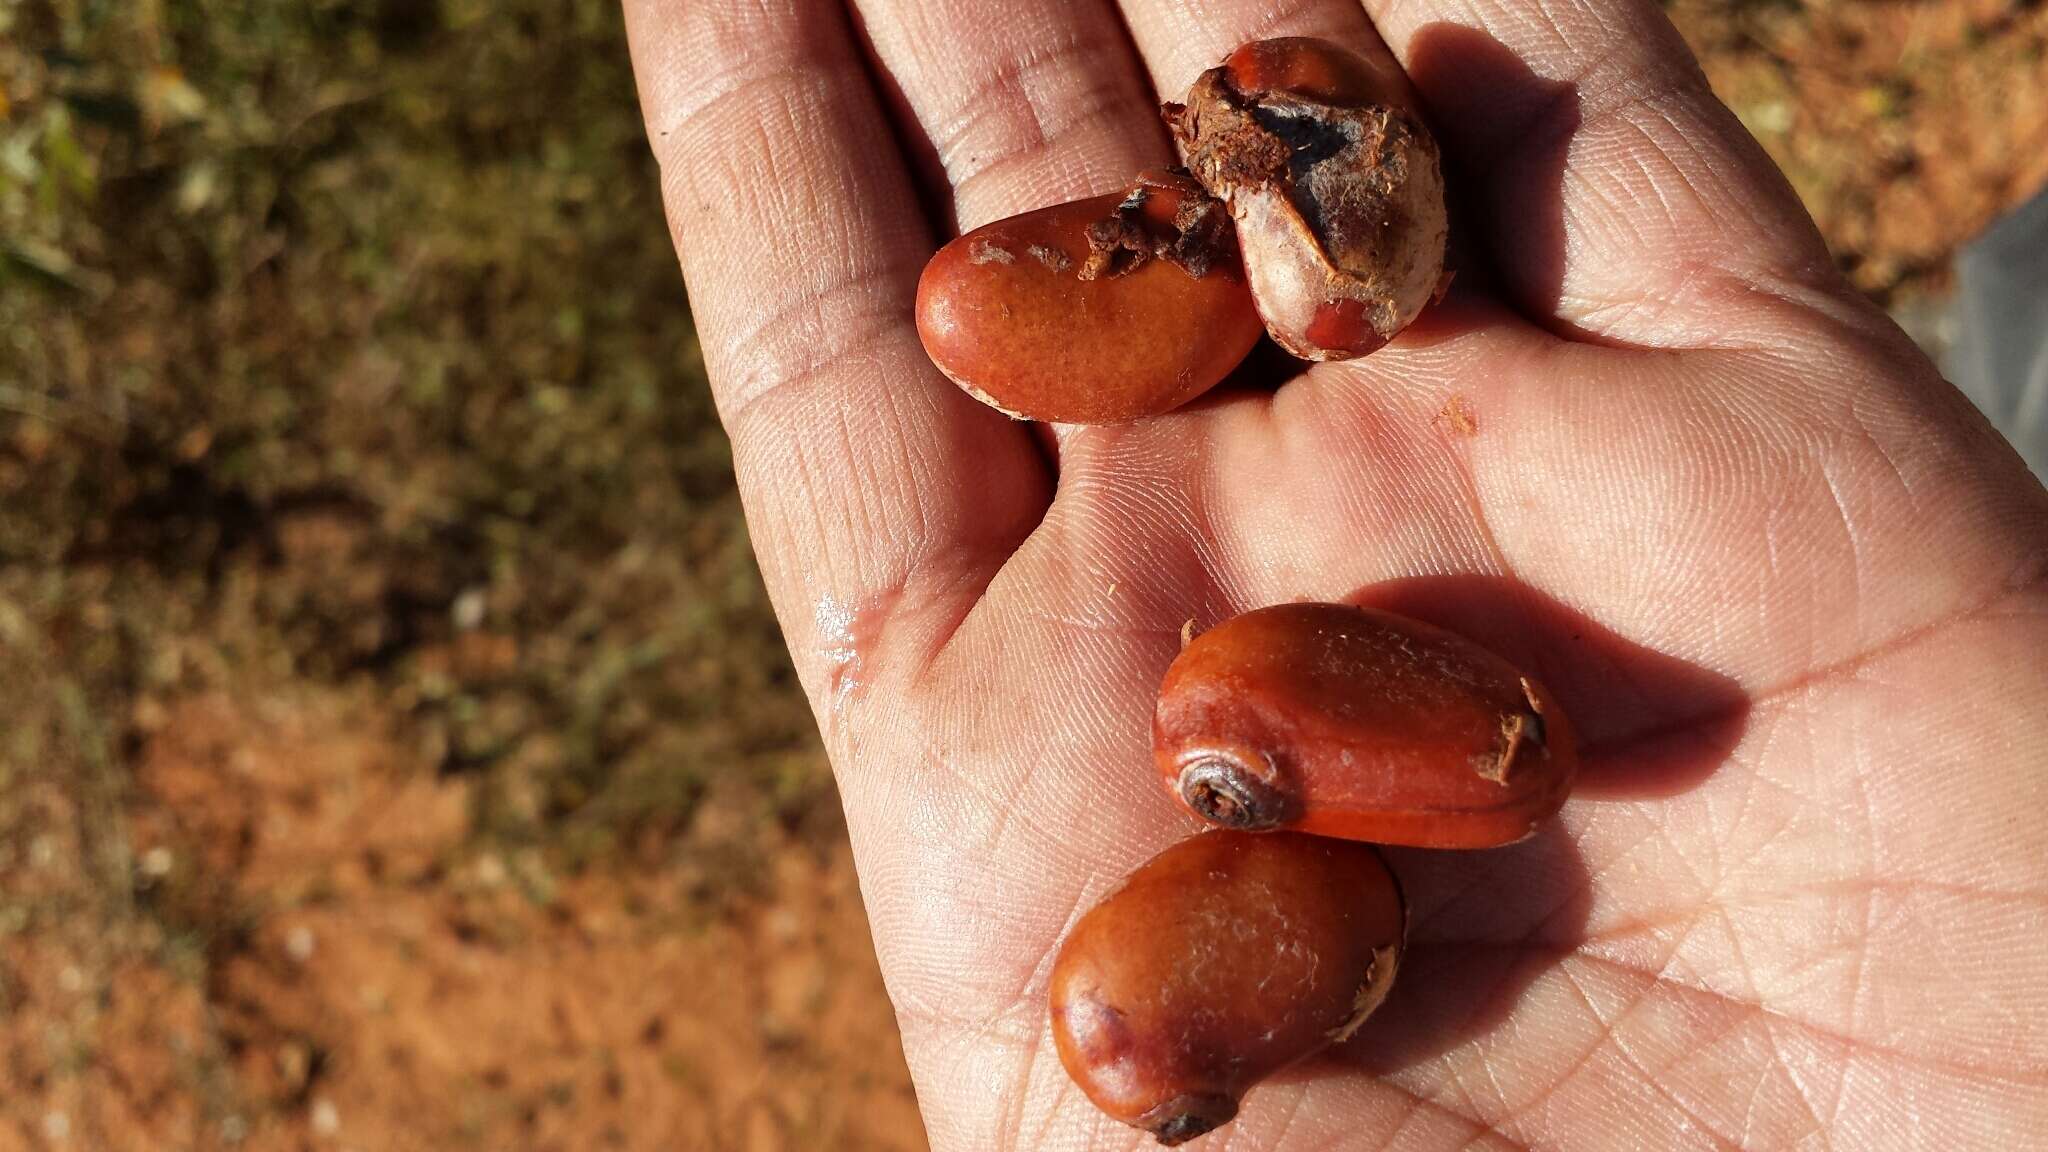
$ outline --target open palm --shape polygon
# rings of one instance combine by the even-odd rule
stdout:
[[[858,0],[627,0],[636,62],[679,250],[764,570],[838,772],[874,933],[935,1148],[1134,1148],[1146,1139],[1097,1115],[1057,1065],[1043,1007],[1050,956],[1072,920],[1130,867],[1194,828],[1152,775],[1150,703],[1184,625],[1296,598],[1374,601],[1470,635],[1544,676],[1583,735],[1586,778],[1559,821],[1527,843],[1489,853],[1393,853],[1412,900],[1411,952],[1391,1001],[1348,1046],[1253,1092],[1241,1117],[1202,1148],[2021,1147],[2048,1126],[2048,772],[2048,496],[1900,334],[1837,280],[1809,221],[1646,0]],[[1389,349],[1260,390],[1228,385],[1192,408],[1132,426],[1039,434],[969,400],[929,366],[910,323],[915,278],[944,230],[1106,190],[1172,157],[1154,106],[1244,39],[1303,33],[1383,52],[1366,11],[1415,81],[1463,198],[1459,287]]]

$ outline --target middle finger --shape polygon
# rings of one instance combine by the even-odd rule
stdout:
[[[1201,71],[1215,66],[1242,43],[1270,38],[1300,36],[1327,39],[1390,65],[1394,60],[1357,0],[1124,0],[1121,6],[1156,89],[1168,99],[1178,100]]]
[[[1172,155],[1149,87],[1118,15],[1108,0],[1044,0],[1032,3],[990,4],[983,0],[856,0],[880,68],[900,91],[915,123],[901,125],[908,137],[927,140],[948,184],[960,230],[1033,208],[1118,190],[1141,168],[1170,163]]]

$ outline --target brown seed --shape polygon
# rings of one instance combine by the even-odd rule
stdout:
[[[959,237],[934,256],[921,276],[916,303],[917,326],[926,350],[939,369],[974,396],[1014,417],[1072,423],[1120,423],[1170,410],[1210,389],[1243,359],[1258,339],[1260,323],[1247,288],[1226,211],[1185,176],[1146,172],[1128,192],[1054,206],[995,222]]]
[[[1112,1117],[1152,1132],[1162,1144],[1180,1144],[1233,1118],[1244,1093],[1264,1077],[1350,1035],[1379,1004],[1394,981],[1405,930],[1405,907],[1398,883],[1371,845],[1299,835],[1213,831],[1190,838],[1153,857],[1079,921],[1059,952],[1051,977],[1051,1016],[1057,1050],[1070,1075],[1096,1105]]]
[[[1273,339],[1293,354],[1311,360],[1344,360],[1374,351],[1410,323],[1443,288],[1448,228],[1438,147],[1416,112],[1405,80],[1391,63],[1381,66],[1323,40],[1285,37],[1245,44],[1222,65],[1200,75],[1183,104],[1164,105],[1165,116],[1195,178],[1231,207],[1253,293]]]
[[[1199,816],[1221,826],[1251,829],[1285,828],[1380,843],[1446,848],[1488,848],[1521,840],[1563,803],[1577,770],[1573,731],[1544,688],[1489,651],[1440,629],[1388,613],[1335,604],[1288,604],[1245,613],[1193,639],[1169,667],[1153,719],[1155,763],[1171,790]]]

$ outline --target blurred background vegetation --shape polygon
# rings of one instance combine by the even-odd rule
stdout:
[[[0,72],[11,108],[0,130],[0,401],[10,432],[0,486],[0,559],[16,624],[107,720],[116,744],[136,699],[228,685],[237,670],[323,682],[378,681],[435,767],[492,777],[488,833],[599,851],[617,835],[683,818],[707,768],[760,770],[771,794],[800,809],[817,786],[808,727],[757,583],[661,216],[614,7],[529,0],[267,4],[0,0],[9,45]],[[465,632],[503,639],[456,660],[449,649]]]
[[[821,753],[755,573],[643,140],[616,4],[574,0],[0,0],[0,1147],[921,1147],[901,1059],[876,1060],[874,1034],[889,1029]],[[1856,283],[1894,306],[1938,297],[1953,248],[2048,177],[2048,15],[2027,0],[1669,0],[1722,95],[1785,167]],[[559,1028],[505,1031],[507,986]]]

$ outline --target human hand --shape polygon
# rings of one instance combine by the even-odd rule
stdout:
[[[764,573],[837,771],[875,937],[934,1148],[1136,1148],[1147,1138],[1098,1116],[1063,1073],[1049,1041],[1044,989],[1055,946],[1077,916],[1136,863],[1194,828],[1157,782],[1148,754],[1150,704],[1183,625],[1295,598],[1368,600],[1451,626],[1542,675],[1582,734],[1584,784],[1549,830],[1516,847],[1483,853],[1390,852],[1411,897],[1411,948],[1393,997],[1350,1044],[1250,1095],[1240,1118],[1200,1147],[2020,1147],[2048,1118],[2048,861],[2033,825],[2048,815],[2048,496],[1901,334],[1838,279],[1807,217],[1648,0],[1370,0],[1365,7],[1415,81],[1465,203],[1453,231],[1466,247],[1454,293],[1393,345],[1364,360],[1316,367],[1269,392],[1225,387],[1189,409],[1124,428],[1062,428],[1043,438],[971,400],[930,367],[911,324],[916,276],[938,241],[918,189],[959,227],[1121,186],[1138,169],[1172,161],[1154,105],[1246,39],[1299,33],[1377,50],[1367,11],[1348,0],[1126,0],[1110,3],[861,0],[858,21],[814,0],[627,0],[635,60],[678,249]]]

